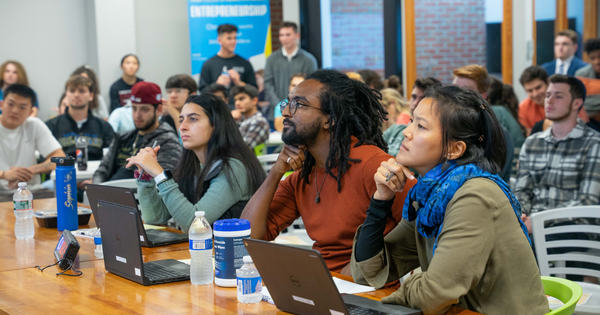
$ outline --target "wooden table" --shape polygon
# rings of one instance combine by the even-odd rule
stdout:
[[[14,236],[14,218],[11,202],[0,203],[0,313],[41,314],[128,314],[132,313],[151,314],[288,314],[278,310],[275,306],[265,302],[250,305],[237,303],[236,288],[222,288],[213,284],[201,286],[191,285],[188,281],[150,286],[144,286],[107,272],[104,267],[104,261],[95,259],[93,240],[78,238],[81,248],[74,267],[83,272],[83,276],[79,277],[55,276],[60,270],[57,266],[46,269],[43,273],[33,267],[37,265],[47,265],[54,262],[53,251],[60,234],[56,229],[39,228],[35,222],[36,232],[34,240],[26,241],[16,240]],[[151,261],[163,259],[186,259],[190,258],[186,243],[154,248],[143,248],[144,261]],[[55,199],[34,200],[34,208],[37,210],[55,208]],[[393,287],[361,295],[378,300],[394,291]],[[476,313],[454,307],[447,314],[467,315]],[[343,279],[351,281],[350,277],[333,274]]]

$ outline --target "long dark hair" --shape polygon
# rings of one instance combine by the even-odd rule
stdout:
[[[89,65],[84,65],[79,67],[70,75],[80,75],[84,72],[91,81],[92,81],[93,85],[93,90],[90,92],[94,93],[94,95],[93,99],[90,103],[89,109],[93,110],[99,107],[98,98],[99,94],[100,94],[98,82],[97,77],[95,73]]]
[[[487,94],[487,101],[492,105],[499,105],[507,108],[513,117],[519,125],[523,134],[526,135],[526,130],[519,121],[519,102],[515,93],[511,85],[505,84],[495,77],[491,77],[491,82]]]
[[[451,141],[464,141],[466,145],[466,150],[462,156],[455,160],[458,165],[475,164],[483,170],[491,173],[498,174],[506,162],[506,143],[502,129],[491,107],[478,92],[454,86],[443,86],[429,89],[424,96],[433,99],[434,110],[440,121],[442,132],[442,154],[440,158],[440,163],[445,162]]]
[[[192,203],[198,202],[203,193],[203,182],[214,164],[221,159],[228,184],[232,186],[236,185],[240,189],[238,179],[231,178],[230,169],[231,159],[237,159],[243,163],[246,170],[248,185],[252,194],[260,187],[266,176],[259,162],[254,153],[245,143],[233,118],[230,113],[226,104],[219,98],[211,94],[205,93],[201,95],[192,95],[186,100],[186,104],[194,104],[200,106],[204,111],[214,129],[207,144],[206,162],[202,170],[200,162],[193,151],[185,149],[179,162],[173,172],[173,176],[186,198]]]
[[[319,94],[321,109],[331,117],[332,125],[330,129],[330,141],[329,154],[326,161],[326,173],[336,179],[338,183],[338,191],[341,191],[341,178],[348,170],[350,161],[356,163],[361,160],[349,158],[352,135],[359,139],[355,147],[365,144],[375,145],[387,153],[388,147],[382,135],[381,127],[387,113],[380,103],[381,93],[371,89],[364,83],[351,79],[343,73],[335,70],[326,69],[314,71],[306,80],[315,80],[324,85]],[[305,183],[309,184],[309,178],[315,164],[315,158],[307,151],[306,158],[303,164],[301,175]],[[338,167],[337,174],[333,174],[331,170]]]

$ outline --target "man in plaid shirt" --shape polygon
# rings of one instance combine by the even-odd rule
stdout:
[[[236,110],[231,112],[238,123],[239,129],[246,144],[251,148],[253,148],[263,143],[268,139],[270,130],[269,124],[267,120],[257,108],[258,100],[258,91],[254,86],[248,85],[241,86],[237,85],[231,89],[231,97],[234,97]]]
[[[552,75],[549,80],[550,84],[547,91],[545,101],[545,110],[546,118],[553,121],[553,125],[545,131],[534,134],[527,138],[520,152],[518,173],[515,194],[521,204],[523,213],[522,218],[531,233],[531,227],[530,214],[548,209],[561,208],[585,205],[598,205],[600,197],[600,134],[589,127],[582,121],[577,119],[578,112],[582,108],[586,93],[583,83],[578,79],[564,75]],[[589,220],[581,219],[575,223],[582,224],[590,224]],[[558,221],[549,223],[555,225],[563,223]]]

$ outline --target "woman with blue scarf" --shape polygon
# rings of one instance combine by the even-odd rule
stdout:
[[[441,314],[454,305],[484,314],[546,314],[549,308],[525,226],[521,220],[520,206],[509,187],[497,174],[506,162],[506,145],[501,128],[491,108],[478,93],[453,86],[430,89],[414,111],[413,121],[404,131],[405,139],[396,158],[383,163],[374,177],[377,189],[372,199],[364,224],[357,230],[351,263],[353,279],[357,282],[380,288],[420,266],[423,272],[409,276],[395,293],[382,299],[383,303],[399,304],[420,309],[426,314]],[[396,193],[401,191],[408,178],[413,178],[409,166],[423,175],[409,192],[405,201],[402,222],[384,238],[383,232]]]

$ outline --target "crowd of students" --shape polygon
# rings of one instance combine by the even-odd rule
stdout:
[[[428,313],[441,313],[453,304],[485,314],[544,314],[548,309],[530,239],[532,213],[556,208],[600,204],[600,99],[596,79],[600,79],[600,39],[591,39],[584,45],[592,63],[588,65],[575,56],[577,36],[573,31],[560,31],[555,40],[555,61],[523,71],[520,81],[529,96],[519,104],[513,88],[490,76],[483,65],[468,65],[455,69],[453,82],[448,86],[432,77],[417,78],[406,101],[397,75],[384,80],[372,69],[349,74],[330,69],[318,71],[315,57],[298,47],[297,25],[285,21],[278,32],[282,48],[269,55],[263,75],[235,53],[237,28],[227,23],[217,28],[220,51],[204,63],[198,84],[188,75],[174,75],[165,82],[168,99],[164,99],[159,86],[136,77],[140,62],[134,54],[121,59],[122,77],[110,87],[110,106],[101,98],[96,75],[89,66],[78,67],[67,81],[55,117],[44,123],[35,116],[38,102],[21,64],[11,60],[1,66],[0,197],[8,201],[18,181],[28,181],[34,190],[40,182],[38,174],[51,172],[50,157],[74,155],[77,138],[87,139],[90,160],[102,160],[92,179],[78,183],[79,190],[86,184],[136,178],[142,215],[146,223],[165,224],[172,218],[185,233],[193,220],[195,211],[204,210],[210,223],[222,218],[243,218],[251,221],[251,237],[272,241],[299,217],[330,270],[352,276],[355,281],[381,287],[420,266],[422,273],[411,275],[394,294],[381,300],[422,309]],[[263,171],[252,149],[266,141],[271,130],[280,131],[285,145],[267,175]],[[518,152],[518,171],[511,190],[512,160]],[[582,218],[575,224],[599,224]],[[573,224],[566,219],[550,225]],[[41,156],[37,161],[33,151],[37,150]],[[596,238],[585,233],[581,238]]]

